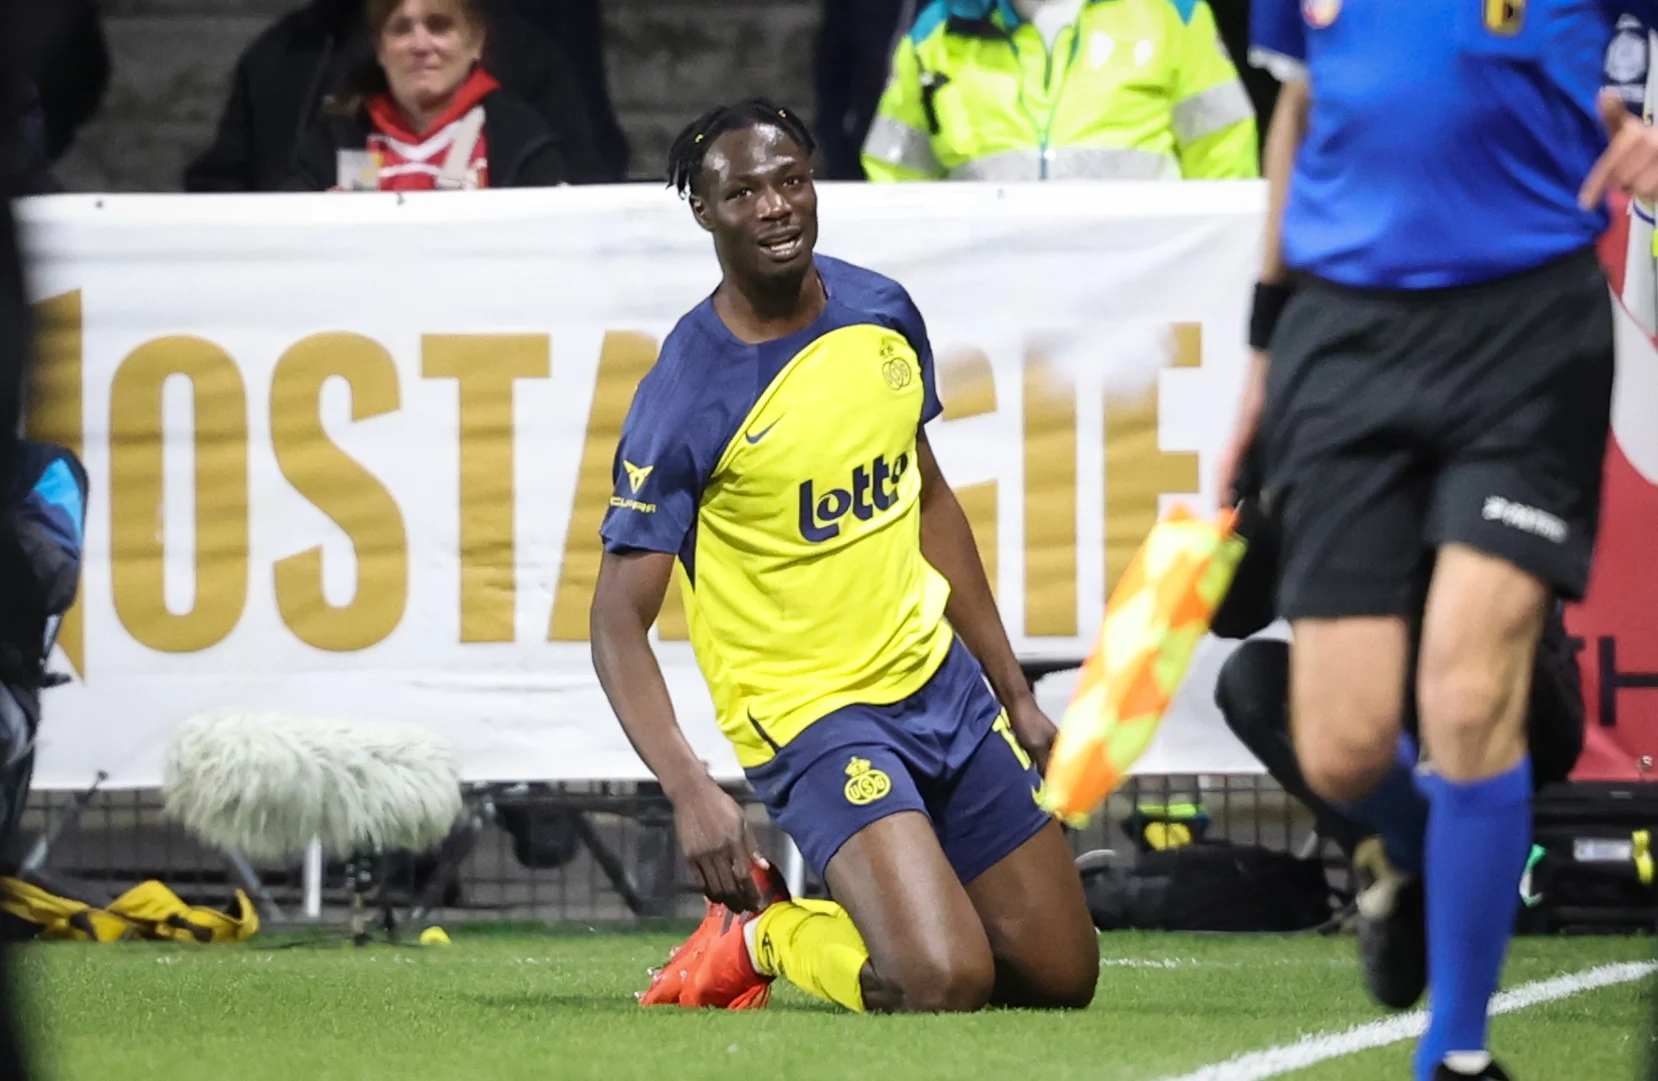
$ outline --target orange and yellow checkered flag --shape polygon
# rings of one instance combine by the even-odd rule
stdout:
[[[1214,522],[1203,520],[1177,505],[1166,519],[1154,526],[1111,595],[1097,640],[1081,669],[1052,752],[1041,797],[1043,807],[1073,826],[1081,826],[1116,788],[1151,741],[1186,672],[1194,652],[1225,597],[1245,549],[1245,539],[1235,532],[1237,512],[1224,510]]]

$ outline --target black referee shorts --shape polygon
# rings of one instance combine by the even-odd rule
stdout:
[[[1284,530],[1278,611],[1288,619],[1381,615],[1412,616],[1420,601],[1418,571],[1439,546],[1459,542],[1508,561],[1545,582],[1562,598],[1580,599],[1586,587],[1598,522],[1614,367],[1612,301],[1595,252],[1589,248],[1535,270],[1476,285],[1427,291],[1358,291],[1317,280],[1304,281],[1287,307],[1272,342],[1266,401],[1259,436],[1266,495]]]

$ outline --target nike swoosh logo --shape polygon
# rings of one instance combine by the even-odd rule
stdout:
[[[757,434],[751,433],[745,433],[745,438],[750,445],[758,444],[779,422],[775,420],[771,424]]]

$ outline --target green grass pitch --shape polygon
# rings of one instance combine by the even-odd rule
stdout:
[[[849,1015],[781,985],[766,1012],[724,1013],[640,1009],[631,998],[677,937],[663,934],[455,928],[452,947],[278,950],[248,946],[30,944],[20,964],[36,1057],[48,1081],[86,1078],[171,1081],[530,1081],[685,1081],[775,1078],[781,1081],[863,1081],[986,1078],[1016,1081],[1162,1081],[1238,1055],[1382,1018],[1359,989],[1351,938],[1107,934],[1097,1002],[1087,1013],[1064,1015],[1007,1011],[951,1017],[864,1017]],[[1494,1043],[1520,1081],[1634,1079],[1651,1037],[1650,980],[1597,989],[1496,1018]],[[1528,939],[1514,944],[1504,980],[1510,986],[1614,962],[1652,959],[1650,939]],[[1408,1078],[1408,1041],[1323,1062],[1287,1076],[1314,1081]]]

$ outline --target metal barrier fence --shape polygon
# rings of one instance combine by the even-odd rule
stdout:
[[[678,852],[670,807],[652,784],[580,784],[487,786],[468,789],[468,827],[450,838],[448,853],[392,856],[385,870],[390,902],[417,919],[459,922],[478,920],[622,923],[642,918],[695,916],[701,907]],[[50,830],[53,837],[42,869],[113,896],[148,878],[160,879],[191,903],[222,905],[239,885],[251,887],[268,924],[304,921],[302,860],[254,865],[243,876],[228,855],[206,848],[164,817],[158,791],[98,792],[87,798],[64,792],[34,793],[22,827],[24,850]],[[1206,837],[1310,853],[1313,840],[1311,816],[1267,779],[1253,776],[1159,776],[1132,779],[1087,829],[1070,833],[1075,851],[1131,847],[1122,825],[1137,807],[1194,804],[1207,816]],[[347,865],[331,861],[321,873],[323,921],[339,922],[348,905]],[[778,861],[787,859],[788,843],[756,804],[746,805],[761,848]],[[442,873],[439,855],[458,860],[458,873]],[[808,879],[808,894],[821,893],[821,883]]]

